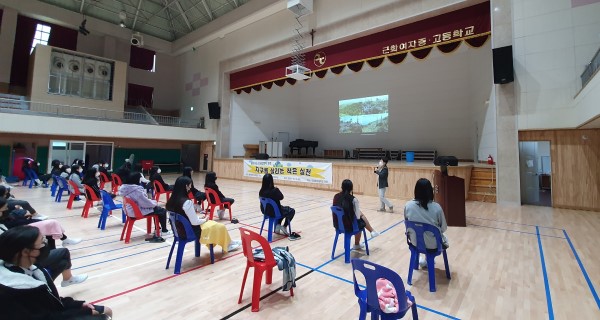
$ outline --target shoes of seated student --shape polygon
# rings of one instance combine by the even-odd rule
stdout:
[[[64,239],[62,242],[63,247],[69,246],[71,245],[75,245],[81,242],[82,240],[83,239],[75,238],[66,238],[68,239]]]
[[[31,219],[44,220],[48,219],[48,217],[40,214],[36,212],[35,214],[31,216]]]
[[[169,230],[165,231],[161,231],[161,236],[168,236],[173,235],[173,232]]]
[[[374,230],[370,233],[370,234],[372,238],[374,238],[380,235],[380,233]]]
[[[352,250],[363,250],[365,249],[365,245],[363,244],[356,245],[356,243],[352,248]]]
[[[301,239],[301,237],[298,233],[294,232],[293,232],[289,235],[288,239],[291,241],[293,241]]]
[[[427,261],[425,256],[424,255],[420,255],[419,260],[419,267],[422,268],[427,268]]]
[[[393,208],[395,207],[392,206],[390,207],[389,208],[389,212],[392,213],[394,212]]]
[[[237,250],[241,247],[241,241],[237,240],[232,240],[229,245],[227,251],[229,252]]]
[[[66,287],[74,284],[78,284],[84,282],[88,278],[87,274],[82,274],[80,275],[76,275],[72,276],[69,280],[65,280],[61,281],[61,287]]]
[[[275,227],[274,233],[286,236],[289,236],[289,231],[288,233],[287,227],[283,227],[282,225],[276,224]]]
[[[217,209],[218,219],[220,220],[224,220],[224,218],[225,210],[221,209],[219,209],[218,211]]]
[[[385,207],[382,207],[377,210],[379,212],[386,212],[386,211]]]

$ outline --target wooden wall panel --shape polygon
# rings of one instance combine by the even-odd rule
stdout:
[[[600,211],[600,129],[580,130],[553,130],[519,131],[519,141],[550,141],[552,177],[552,202],[554,207]]]

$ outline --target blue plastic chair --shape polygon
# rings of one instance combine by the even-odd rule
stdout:
[[[55,201],[56,202],[61,202],[61,197],[62,199],[63,192],[67,191],[67,194],[70,194],[70,192],[68,188],[68,183],[66,179],[60,176],[56,176],[57,180],[58,188],[56,192]]]
[[[357,259],[352,259],[354,288],[355,294],[358,298],[358,302],[360,307],[360,312],[359,319],[362,320],[366,319],[366,314],[371,312],[371,319],[400,319],[404,317],[409,309],[412,310],[412,319],[418,319],[416,300],[409,291],[405,289],[404,284],[400,276],[392,270],[380,265],[365,260]],[[380,308],[377,292],[376,282],[379,278],[383,278],[391,282],[396,291],[398,302],[398,311],[395,313],[384,313]],[[364,276],[366,283],[366,288],[362,289],[356,279],[356,272],[360,272]],[[408,306],[407,298],[412,302],[412,306]]]
[[[339,235],[343,233],[344,237],[345,263],[350,263],[350,250],[351,252],[350,243],[351,237],[362,231],[366,249],[366,254],[369,255],[368,242],[366,232],[366,228],[359,229],[357,219],[353,216],[352,230],[345,230],[345,227],[343,223],[343,217],[345,213],[341,207],[335,206],[331,206],[332,213],[336,215],[338,228],[334,230],[336,233],[332,251],[331,259],[334,259],[336,247]]]
[[[36,173],[33,170],[29,168],[25,168],[24,170],[25,176],[22,186],[26,186],[27,185],[27,181],[29,181],[29,188],[32,188],[35,181],[38,177]]]
[[[176,257],[174,274],[180,274],[185,245],[189,242],[194,242],[195,248],[195,256],[200,257],[200,241],[196,236],[188,219],[179,214],[169,211],[169,219],[174,236],[173,243],[171,247],[166,266],[168,270],[175,244],[179,242]],[[214,245],[210,244],[209,248],[210,252],[211,264],[214,264]],[[185,234],[180,234],[178,233],[183,230],[177,228],[178,225],[183,227]]]
[[[442,245],[441,233],[437,227],[429,224],[405,221],[407,240],[411,253],[408,278],[407,279],[407,284],[412,285],[412,277],[413,269],[419,269],[419,254],[426,254],[428,271],[430,292],[436,292],[435,274],[434,261],[436,256],[443,255],[447,279],[451,279],[450,271],[446,251]],[[424,236],[424,232],[430,232],[435,236],[437,244],[437,249],[427,249],[425,245]],[[416,234],[417,244],[416,246],[409,241],[408,229],[414,230]]]
[[[259,197],[262,209],[266,212],[268,204],[273,208],[274,217],[269,216],[263,213],[263,221],[261,227],[260,235],[262,235],[263,228],[266,220],[268,219],[269,221],[268,229],[268,233],[267,237],[269,242],[272,242],[272,236],[274,229],[275,223],[282,218],[281,213],[277,204],[274,200],[269,198]],[[288,233],[291,234],[291,223],[288,223],[288,229],[289,229]]]
[[[50,188],[51,193],[51,197],[55,197],[56,192],[58,187],[58,180],[56,175],[52,175],[52,178],[53,182]]]
[[[123,209],[122,204],[115,204],[112,198],[108,192],[104,190],[101,190],[101,194],[103,205],[103,209],[99,219],[98,226],[101,230],[105,230],[106,221],[108,217],[112,210],[121,209],[122,215],[122,221],[124,224],[126,220],[126,216]]]

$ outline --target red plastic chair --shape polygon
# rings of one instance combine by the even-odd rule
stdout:
[[[72,209],[72,205],[75,198],[80,196],[81,194],[81,192],[79,190],[77,185],[71,180],[67,180],[68,183],[73,191],[69,190],[70,192],[69,200],[68,201],[67,205],[67,209]]]
[[[117,194],[118,190],[118,187],[122,185],[122,181],[120,177],[117,174],[113,173],[112,175],[111,173],[112,183],[112,190],[111,190],[113,194]]]
[[[198,201],[197,200],[192,193],[193,192],[189,192],[188,194],[188,198],[193,201],[194,204],[198,204]],[[200,206],[201,204],[201,209],[203,210],[205,209],[204,205],[204,201],[201,201]]]
[[[104,172],[100,172],[100,187],[99,185],[100,190],[103,190],[105,186],[106,183],[112,183],[112,182],[107,176]]]
[[[247,263],[245,271],[238,301],[240,305],[242,299],[246,280],[249,268],[253,266],[254,270],[252,297],[252,312],[259,312],[260,294],[263,274],[266,270],[266,275],[265,284],[272,284],[272,278],[273,268],[277,266],[277,263],[274,257],[270,246],[267,240],[260,235],[244,228],[239,228],[241,237],[244,256],[247,258]],[[264,261],[258,261],[254,259],[252,248],[252,241],[257,241],[263,250],[265,257]],[[291,296],[295,296],[291,287],[290,292]]]
[[[101,200],[95,193],[93,189],[89,186],[84,184],[83,186],[84,186],[86,192],[85,197],[86,195],[86,202],[83,209],[81,217],[87,218],[89,213],[89,209],[94,206],[93,205],[94,201],[99,202],[97,201],[102,201]]]
[[[131,234],[134,223],[136,220],[147,219],[147,234],[151,234],[152,221],[154,222],[155,228],[155,232],[156,236],[160,236],[160,226],[158,216],[154,214],[151,214],[144,216],[141,212],[138,205],[127,197],[123,197],[123,208],[127,214],[128,210],[128,204],[132,209],[135,217],[131,217],[128,213],[122,232],[120,240],[124,240],[123,239],[125,235],[125,242],[127,245],[130,241]]]
[[[154,192],[155,199],[158,203],[159,201],[159,199],[162,194],[166,194],[166,197],[167,201],[168,201],[172,192],[172,191],[164,189],[161,183],[155,180],[154,182],[153,180]]]
[[[221,202],[221,201],[217,193],[217,192],[210,188],[205,187],[205,191],[208,204],[207,211],[211,212],[210,213],[209,219],[213,221],[213,215],[216,208],[219,207],[219,209],[223,210],[225,206],[229,209],[230,222],[232,219],[231,203],[229,202]],[[211,195],[215,200],[214,204],[211,199]]]

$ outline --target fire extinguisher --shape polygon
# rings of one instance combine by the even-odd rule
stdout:
[[[494,160],[492,156],[490,155],[488,155],[487,162],[487,164],[492,165],[494,164]]]

